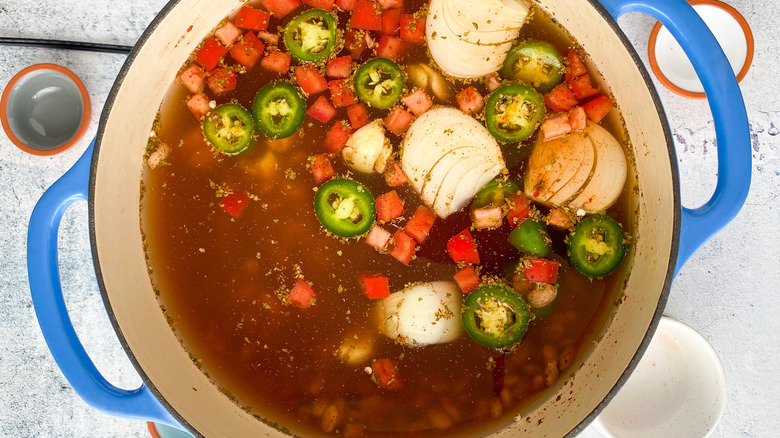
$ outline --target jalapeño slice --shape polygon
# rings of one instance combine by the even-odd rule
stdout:
[[[361,235],[368,231],[374,222],[376,213],[374,199],[370,191],[360,183],[347,179],[332,179],[321,186],[316,193],[314,200],[315,213],[320,222],[327,230],[340,237],[353,237]]]
[[[486,184],[475,196],[472,202],[472,210],[488,206],[501,206],[505,203],[506,198],[520,191],[518,186],[513,180],[497,177]]]
[[[464,329],[476,342],[488,348],[503,349],[510,349],[522,339],[527,331],[530,318],[529,306],[516,292],[506,285],[499,284],[483,285],[470,293],[465,301],[461,316]]]
[[[297,88],[290,83],[278,81],[264,86],[255,96],[252,109],[254,119],[257,129],[270,138],[278,139],[288,137],[294,134],[303,123],[306,109],[306,103]]]
[[[251,114],[241,106],[236,104],[223,104],[209,111],[203,120],[202,125],[202,131],[207,141],[215,148],[221,152],[230,155],[236,154],[245,150],[248,146],[252,138],[253,128],[253,120]]]
[[[524,220],[513,229],[508,238],[509,243],[523,253],[528,255],[540,257],[546,257],[549,253],[551,249],[551,239],[545,227],[544,223],[529,218]]]
[[[354,83],[357,96],[363,101],[374,108],[383,109],[389,109],[400,100],[404,87],[404,76],[399,66],[391,60],[384,58],[374,58],[364,64],[355,72]]]
[[[548,92],[563,80],[563,61],[556,48],[548,42],[536,40],[528,40],[513,47],[507,55],[500,73],[502,77],[513,80],[519,80],[530,84],[541,93]]]
[[[322,9],[310,9],[297,16],[288,23],[284,31],[284,38],[285,44],[292,56],[302,61],[316,62],[329,57],[334,51],[337,39],[337,24],[332,14]]]
[[[569,237],[568,244],[568,256],[573,266],[582,273],[590,277],[601,277],[609,274],[618,268],[625,255],[625,235],[619,223],[606,215],[592,215],[579,222]]]
[[[519,84],[503,85],[496,90],[488,97],[485,109],[486,128],[498,140],[505,143],[521,142],[531,137],[545,117],[545,104],[541,95],[530,87]]]

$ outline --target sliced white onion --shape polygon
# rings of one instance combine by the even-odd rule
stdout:
[[[380,302],[380,306],[383,312],[380,330],[387,337],[410,347],[416,347],[450,342],[462,336],[461,311],[461,291],[455,283],[448,281],[438,281],[416,285],[392,294]]]
[[[573,209],[582,209],[589,212],[598,212],[604,210],[616,202],[621,192],[626,180],[628,169],[625,153],[619,142],[604,128],[597,124],[589,124],[588,130],[595,149],[596,163],[590,180],[577,197],[569,203]]]
[[[342,155],[345,161],[351,168],[364,173],[384,172],[385,168],[392,153],[392,147],[389,141],[386,139],[385,132],[381,119],[377,119],[359,129],[350,136],[342,152]]]

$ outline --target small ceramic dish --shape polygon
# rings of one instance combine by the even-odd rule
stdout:
[[[717,0],[689,0],[689,2],[707,25],[720,44],[739,82],[743,79],[751,66],[754,50],[754,42],[752,32],[745,18],[733,7]],[[661,83],[670,90],[684,97],[702,99],[706,97],[701,83],[685,53],[666,27],[658,22],[651,31],[648,47],[649,62],[653,72]]]
[[[615,438],[706,437],[714,430],[724,410],[726,396],[724,371],[717,353],[704,337],[692,328],[674,319],[665,316],[661,320],[658,328],[647,350],[629,379],[600,415],[595,423],[606,435]]]
[[[147,422],[147,426],[149,431],[152,438],[193,438],[193,436],[187,432],[173,427],[162,424],[151,422]]]

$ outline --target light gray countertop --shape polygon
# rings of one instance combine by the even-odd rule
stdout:
[[[710,341],[721,357],[727,380],[726,411],[712,437],[775,437],[780,429],[780,316],[780,116],[780,92],[777,63],[780,58],[780,18],[777,1],[728,0],[750,22],[756,41],[753,66],[741,85],[748,111],[753,139],[753,181],[747,204],[734,221],[695,255],[682,270],[673,284],[666,313],[695,328]],[[78,159],[94,134],[104,102],[125,56],[39,49],[0,47],[0,90],[16,72],[29,65],[45,62],[62,64],[82,78],[92,98],[92,124],[85,138],[73,148],[54,157],[35,157],[22,152],[0,133],[0,437],[149,437],[144,422],[114,418],[89,408],[73,391],[54,362],[42,338],[31,303],[25,261],[27,224],[33,207],[42,193]],[[68,39],[132,45],[166,1],[159,0],[108,1],[48,0],[26,1],[0,0],[0,35]],[[136,387],[140,381],[114,334],[95,282],[89,245],[86,203],[78,203],[65,214],[59,237],[60,266],[66,298],[77,331],[99,369],[114,383],[123,387]],[[676,140],[681,174],[683,204],[693,207],[705,201],[715,186],[716,164],[713,124],[706,101],[688,100],[674,95],[656,82]],[[645,62],[648,36],[655,20],[633,13],[619,22]],[[591,426],[580,436],[591,438],[602,436]]]

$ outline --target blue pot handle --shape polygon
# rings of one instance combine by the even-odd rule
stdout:
[[[34,208],[29,224],[27,244],[27,260],[29,281],[34,308],[45,340],[57,364],[75,391],[88,405],[108,414],[129,418],[156,421],[181,428],[145,385],[132,390],[121,389],[108,382],[99,372],[87,354],[74,329],[67,311],[59,278],[57,245],[60,221],[67,208],[75,202],[87,200],[90,167],[94,140],[74,166],[45,192]]]
[[[678,41],[693,65],[706,93],[715,124],[718,158],[718,181],[712,197],[701,207],[693,209],[682,207],[680,240],[675,275],[696,250],[731,221],[744,205],[750,185],[752,168],[749,125],[744,101],[733,71],[718,42],[704,22],[690,5],[685,0],[600,0],[615,19],[626,12],[640,12],[652,16],[662,23]]]

